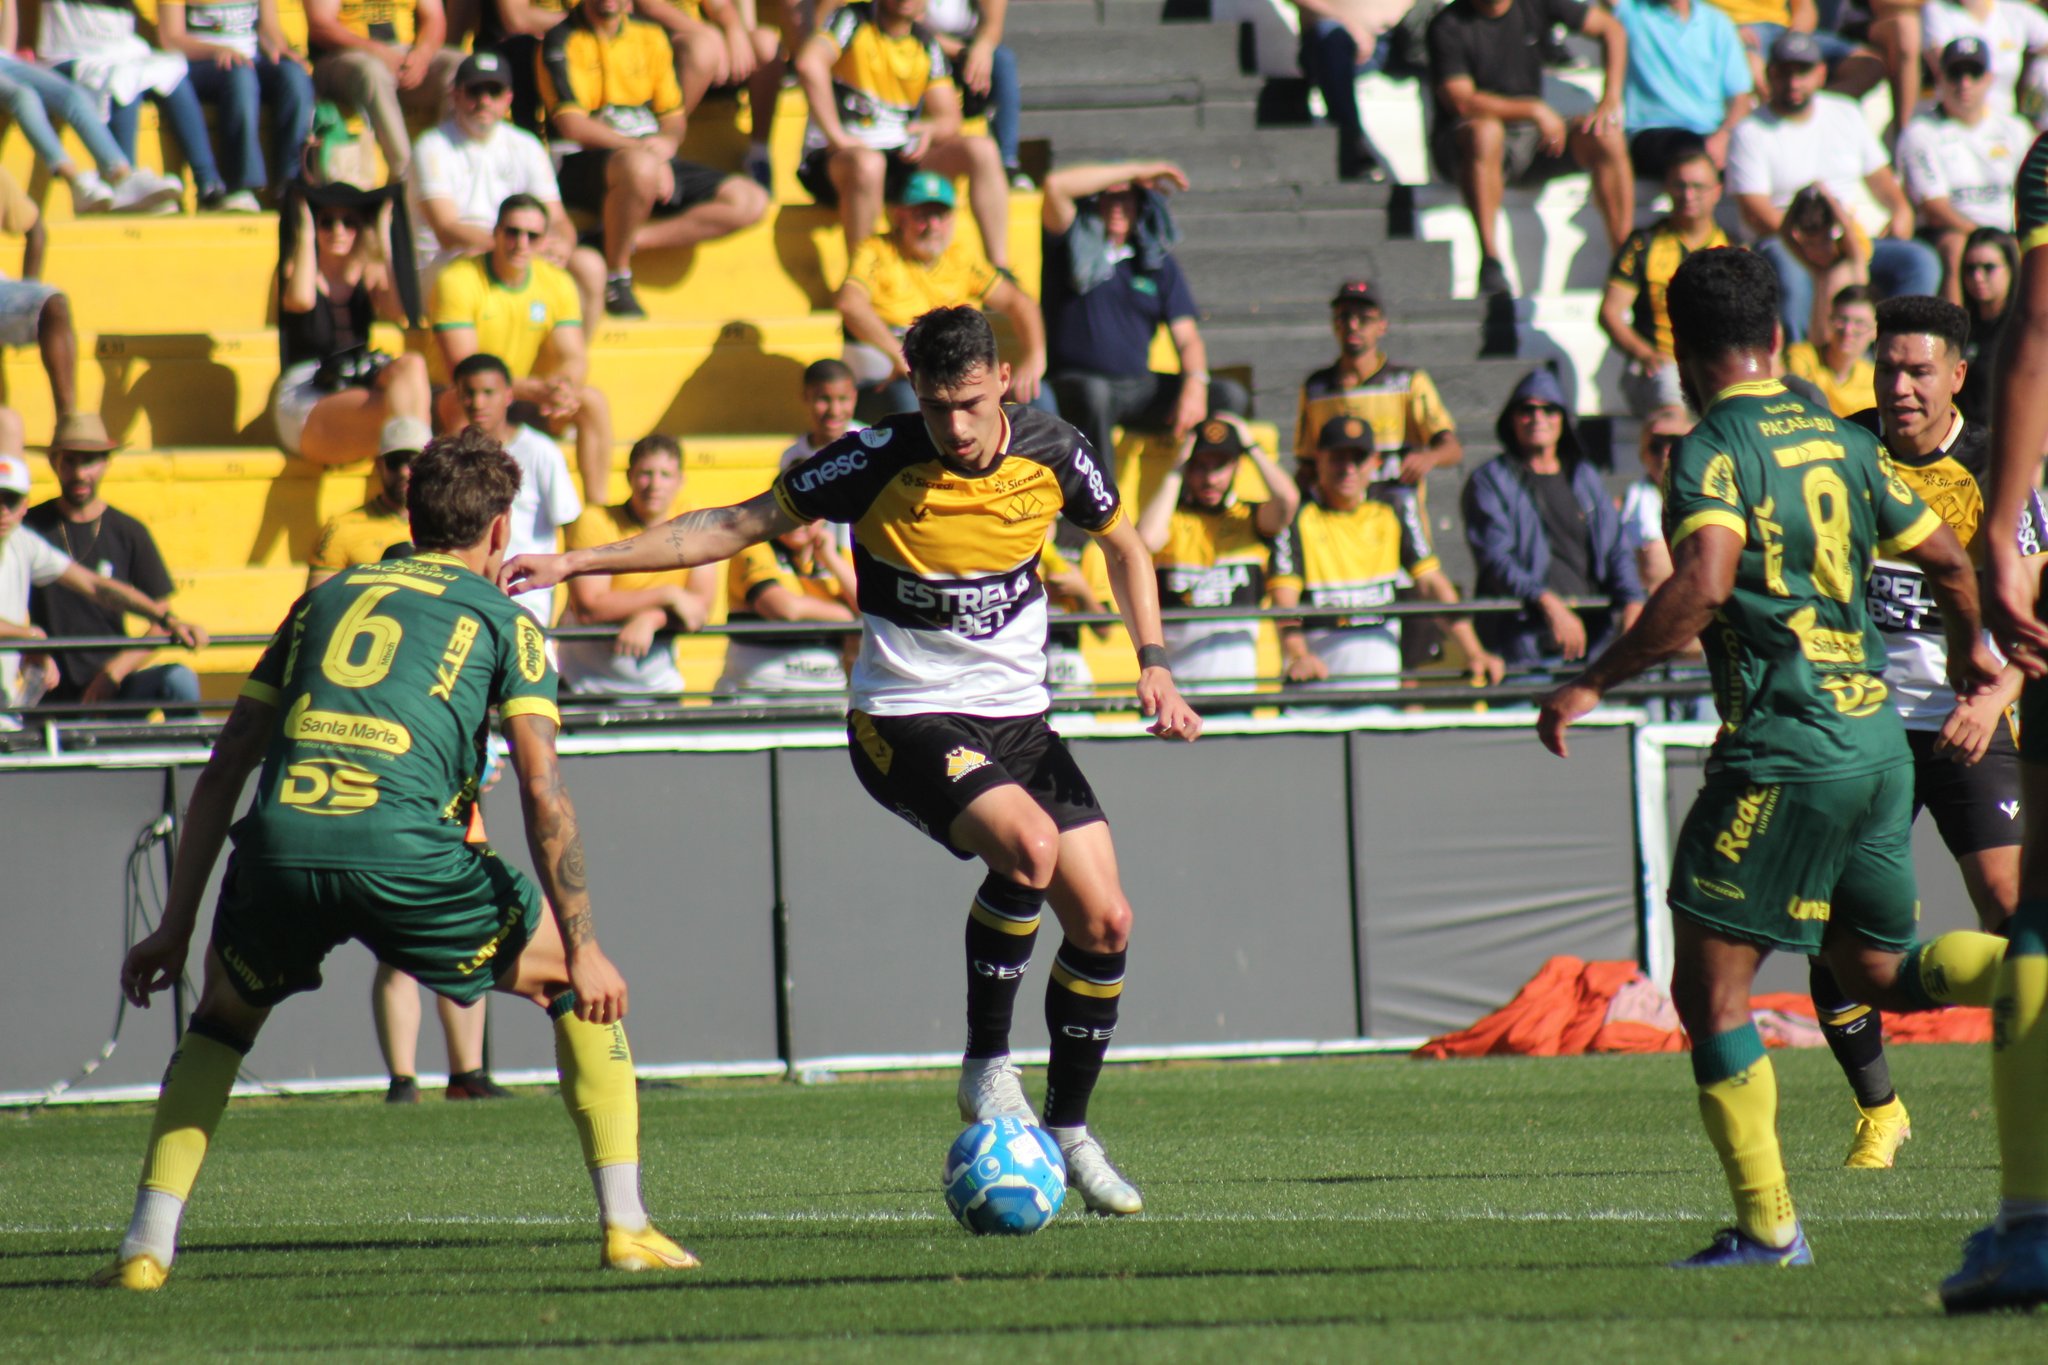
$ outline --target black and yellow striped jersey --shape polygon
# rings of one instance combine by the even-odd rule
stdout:
[[[849,137],[878,150],[894,150],[909,140],[907,125],[917,117],[928,91],[953,85],[949,65],[933,34],[917,24],[902,36],[890,36],[878,26],[872,3],[846,4],[831,14],[819,32],[839,49],[832,71],[835,109],[842,129]],[[814,123],[808,131],[807,148],[823,147],[825,138]]]
[[[844,600],[839,580],[819,564],[810,550],[795,551],[775,539],[748,547],[726,564],[728,623],[757,623],[767,620],[754,608],[757,597],[769,587],[780,586],[804,597],[837,602]],[[749,645],[783,647],[829,644],[825,638],[808,634],[781,636],[751,634],[742,638]]]
[[[1350,626],[1380,623],[1386,618],[1371,609],[1388,605],[1419,576],[1440,569],[1413,491],[1402,485],[1376,485],[1357,507],[1345,511],[1327,506],[1316,491],[1304,500],[1293,525],[1275,541],[1272,580],[1298,584],[1305,617],[1311,624]]]
[[[580,7],[546,34],[539,51],[540,96],[549,124],[566,108],[595,116],[615,131],[634,137],[647,137],[657,132],[660,118],[683,108],[683,97],[675,70],[673,48],[664,30],[654,23],[629,16],[615,36],[600,33]],[[559,147],[573,151],[576,144],[557,137]]]
[[[778,476],[773,492],[784,510],[801,521],[827,520],[851,524],[864,635],[852,682],[853,706],[874,716],[950,712],[987,716],[1033,715],[1050,705],[1045,683],[1046,596],[1037,567],[1048,532],[1059,515],[1094,535],[1113,529],[1124,515],[1113,479],[1075,428],[1035,408],[1006,407],[1002,457],[987,471],[964,470],[942,458],[918,413],[895,415],[831,444]]]
[[[1162,606],[1191,608],[1259,605],[1265,594],[1267,576],[1273,561],[1273,542],[1259,532],[1255,521],[1261,504],[1241,502],[1232,494],[1215,510],[1179,505],[1170,519],[1167,542],[1154,559]]]
[[[415,7],[409,0],[341,0],[337,17],[340,24],[356,35],[392,46],[409,47],[414,38],[416,22]],[[310,55],[318,57],[345,50],[309,43]]]
[[[1368,470],[1368,478],[1377,481],[1396,477],[1390,466],[1410,451],[1426,448],[1440,436],[1456,429],[1429,375],[1421,369],[1385,363],[1361,384],[1346,386],[1336,365],[1313,372],[1305,381],[1299,397],[1294,449],[1298,454],[1312,450],[1324,425],[1333,417],[1356,416],[1372,428],[1379,466]]]
[[[1609,275],[1609,283],[1625,285],[1637,291],[1630,324],[1635,332],[1653,345],[1660,357],[1673,356],[1671,327],[1665,299],[1671,277],[1692,251],[1727,246],[1730,242],[1719,226],[1713,226],[1707,239],[1697,248],[1690,247],[1666,218],[1632,232],[1616,253]]]

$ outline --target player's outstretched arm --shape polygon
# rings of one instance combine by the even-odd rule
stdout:
[[[275,722],[276,707],[246,696],[238,699],[192,792],[178,843],[165,910],[157,928],[126,955],[121,972],[122,991],[132,1005],[147,1009],[150,995],[171,985],[183,971],[204,893],[248,776],[261,762]]]
[[[504,722],[512,764],[518,776],[530,855],[560,931],[567,959],[569,979],[577,998],[575,1013],[586,1022],[609,1023],[624,1019],[628,1004],[626,983],[597,944],[592,924],[584,852],[573,806],[563,781],[555,745],[556,722],[544,716],[522,713]]]
[[[1150,731],[1162,738],[1192,741],[1199,736],[1203,722],[1181,696],[1166,664],[1156,578],[1151,558],[1130,519],[1121,517],[1111,529],[1099,537],[1104,549],[1107,576],[1129,637],[1139,653],[1141,667],[1137,690],[1142,713],[1153,721]]]
[[[599,547],[548,555],[520,555],[503,564],[498,581],[509,592],[522,593],[551,587],[573,576],[595,573],[655,572],[706,565],[728,559],[751,545],[794,530],[799,523],[781,507],[771,490],[738,505],[687,512],[625,540]]]
[[[2014,319],[2004,332],[1994,384],[1990,490],[1983,531],[1987,550],[1985,615],[1991,630],[2010,658],[2030,675],[2039,676],[2048,665],[2048,625],[2037,618],[2038,571],[2028,564],[2020,543],[2021,517],[2030,493],[2038,486],[2041,458],[2048,445],[2048,408],[2039,398],[2048,388],[2048,242],[2027,249],[2015,284]]]
[[[1947,647],[1948,677],[1959,696],[1974,696],[1993,690],[2004,665],[1985,644],[1976,571],[1954,530],[1945,522],[1913,547],[1899,552],[1922,570],[1939,603]]]
[[[1673,548],[1673,573],[1647,603],[1629,630],[1578,676],[1542,699],[1538,722],[1539,738],[1555,755],[1567,756],[1566,731],[1569,725],[1592,710],[1606,691],[1685,649],[1710,624],[1714,613],[1733,592],[1744,537],[1723,525],[1709,524],[1695,529]]]

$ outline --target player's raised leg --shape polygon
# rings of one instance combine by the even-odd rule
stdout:
[[[1850,1085],[1859,1117],[1844,1166],[1859,1169],[1884,1169],[1893,1166],[1898,1149],[1911,1135],[1910,1117],[1890,1078],[1880,1011],[1848,996],[1823,958],[1815,957],[1810,961],[1809,982],[1817,1019],[1830,1049]]]
[[[967,975],[967,1040],[957,1098],[961,1117],[969,1122],[1012,1114],[1036,1123],[1010,1055],[1010,1034],[1016,998],[1031,960],[1046,894],[1060,852],[1060,835],[1053,820],[1021,785],[1005,782],[978,794],[947,831],[954,845],[980,857],[989,870],[969,908],[965,940]]]

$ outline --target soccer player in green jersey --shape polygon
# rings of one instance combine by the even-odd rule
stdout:
[[[2010,944],[1993,999],[1993,1084],[2001,1160],[2001,1205],[1994,1221],[1968,1238],[1961,1268],[1941,1284],[1941,1299],[1952,1314],[2048,1303],[2048,856],[2048,677],[2048,625],[2039,616],[2039,558],[2030,559],[2018,537],[2048,437],[2048,259],[2048,135],[2036,141],[2021,165],[2016,187],[2017,228],[2024,254],[1993,383],[1991,488],[1986,518],[1988,619],[2001,647],[2029,675],[2021,695],[2021,809],[2024,826],[2018,906],[2008,925]]]
[[[274,1005],[318,984],[324,955],[350,937],[435,991],[467,1003],[493,988],[532,999],[552,1016],[562,1089],[595,1183],[604,1239],[600,1265],[626,1270],[691,1268],[697,1260],[651,1226],[640,1199],[636,1083],[623,1025],[628,988],[592,934],[582,843],[555,753],[557,680],[539,626],[496,587],[521,470],[493,440],[472,431],[433,442],[415,461],[407,501],[416,553],[344,571],[299,599],[251,674],[192,794],[161,926],[127,954],[122,990],[138,1008],[182,973],[204,889],[225,837],[234,840],[208,947],[200,1002],[165,1074],[130,1227],[114,1262],[93,1276],[95,1284],[153,1291],[164,1283],[175,1253],[178,1225],[239,1066]],[[495,706],[510,744],[533,857],[553,915],[542,916],[540,890],[485,847],[464,842]],[[262,765],[248,814],[228,828],[246,777]]]
[[[1747,251],[1723,248],[1693,254],[1674,275],[1667,297],[1685,396],[1704,417],[1674,453],[1667,476],[1665,521],[1674,570],[1629,631],[1593,665],[1544,699],[1538,730],[1546,746],[1563,756],[1567,726],[1594,708],[1603,693],[1699,638],[1707,651],[1722,726],[1702,790],[1680,832],[1668,895],[1675,929],[1674,1003],[1690,1037],[1701,1115],[1733,1193],[1737,1222],[1680,1267],[1810,1264],[1812,1256],[1794,1210],[1776,1136],[1776,1079],[1750,1015],[1750,990],[1759,963],[1773,949],[1824,956],[1856,999],[1897,1011],[1989,1002],[2004,940],[1983,933],[1953,933],[1916,945],[1918,903],[1909,846],[1913,783],[1911,752],[1881,676],[1886,651],[1862,595],[1877,548],[1919,566],[1942,606],[1951,683],[1970,696],[1991,684],[2000,664],[1982,642],[1974,570],[1953,531],[1887,470],[1876,437],[1793,395],[1772,377],[1778,290],[1768,262]]]

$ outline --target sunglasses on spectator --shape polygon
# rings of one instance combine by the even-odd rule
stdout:
[[[361,224],[360,219],[347,215],[322,215],[316,220],[319,230],[328,231],[344,228],[352,231],[360,230]]]
[[[0,490],[0,509],[11,511],[18,509],[25,502],[27,494],[11,490]]]
[[[1986,274],[1995,273],[2005,268],[2003,261],[1991,262],[1964,262],[1961,268],[1964,274]]]
[[[545,234],[545,230],[528,229],[501,225],[495,231],[515,241],[539,241]]]
[[[1515,409],[1515,416],[1527,418],[1539,415],[1562,416],[1563,410],[1561,406],[1539,403],[1525,403],[1518,405]]]
[[[1952,79],[1960,80],[1965,79],[1985,79],[1989,73],[1985,68],[1973,65],[1959,65],[1948,68],[1947,73]]]
[[[506,93],[508,87],[504,85],[495,83],[478,83],[463,87],[463,93],[472,97],[489,99],[498,97]]]
[[[1661,458],[1670,458],[1683,438],[1677,435],[1666,434],[1653,436],[1649,439],[1648,448],[1650,453]]]
[[[380,459],[385,468],[394,471],[408,467],[414,459],[417,453],[412,451],[394,451],[382,455]]]

